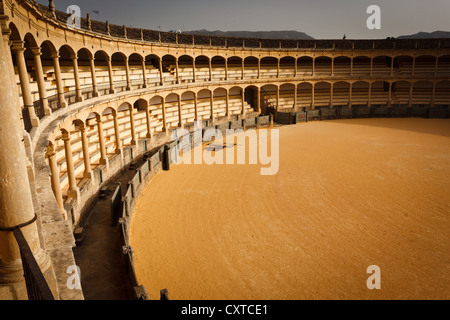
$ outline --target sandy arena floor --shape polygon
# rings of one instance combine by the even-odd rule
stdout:
[[[181,165],[159,174],[147,187],[140,201],[132,223],[131,243],[135,251],[136,269],[140,283],[144,284],[152,299],[159,299],[159,290],[167,288],[172,299],[450,299],[450,120],[406,119],[363,119],[316,122],[280,127],[280,170],[276,176],[260,176],[260,165]],[[381,267],[381,290],[368,290],[366,269],[370,264]]]

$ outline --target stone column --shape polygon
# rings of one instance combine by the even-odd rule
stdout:
[[[244,117],[245,115],[245,89],[241,89],[241,100],[242,108],[241,113]]]
[[[435,68],[434,75],[437,76],[438,72],[438,65],[439,59],[440,58],[436,57]]]
[[[163,74],[162,59],[163,58],[159,58],[159,63],[160,79],[160,84],[161,86],[164,85]]]
[[[212,61],[210,57],[209,60],[209,81],[212,81]]]
[[[74,75],[76,90],[76,100],[77,102],[81,102],[84,101],[81,90],[81,85],[79,77],[79,73],[78,60],[77,54],[75,54],[71,56],[71,57],[73,65]]]
[[[415,70],[416,58],[414,55],[413,59],[412,74],[412,76],[415,76]]]
[[[193,80],[191,81],[196,82],[196,68],[195,57],[193,57]]]
[[[134,107],[130,105],[129,108],[130,125],[131,131],[131,136],[132,140],[131,141],[131,145],[137,145],[136,131],[135,126],[134,111]]]
[[[242,59],[242,64],[241,69],[242,67],[241,74],[241,79],[244,80],[245,68],[245,59]]]
[[[371,107],[371,103],[372,91],[372,82],[370,82],[369,85],[369,89],[368,102],[368,106]]]
[[[179,84],[180,83],[179,78],[179,63],[178,58],[174,59],[176,60],[176,84]]]
[[[97,97],[99,96],[97,83],[96,79],[96,75],[94,58],[92,57],[89,58],[90,63],[91,75],[92,85],[93,93],[93,97]]]
[[[351,65],[350,72],[350,76],[353,76],[354,63],[354,59],[355,58],[351,57]]]
[[[315,58],[313,58],[312,71],[312,76],[316,75],[315,74]]]
[[[350,83],[349,96],[349,98],[348,103],[350,109],[352,106],[352,97],[353,87],[353,83]]]
[[[394,66],[394,61],[395,57],[391,57],[391,64],[390,75],[393,76]]]
[[[214,94],[212,90],[211,91],[210,100],[210,104],[211,120],[214,125],[215,118],[214,115]]]
[[[229,59],[225,58],[225,80],[228,80],[228,60]]]
[[[261,67],[261,62],[259,58],[258,59],[258,72],[257,79],[260,79]]]
[[[145,57],[143,57],[142,60],[142,64],[143,80],[143,88],[147,88],[148,87],[147,83],[146,68]]]
[[[298,110],[297,109],[297,97],[298,93],[297,89],[297,85],[294,85],[294,111]]]
[[[84,124],[80,122],[79,129],[81,136],[83,154],[84,168],[84,178],[89,179],[93,178],[92,177],[92,172],[90,160],[89,145],[86,133],[86,128]]]
[[[166,99],[162,98],[162,113],[163,127],[162,131],[165,132],[167,132],[167,128],[166,115],[165,104],[165,100]]]
[[[431,107],[434,107],[435,105],[435,98],[436,88],[436,84],[435,82],[431,83],[433,84],[432,92]]]
[[[370,59],[370,76],[373,76],[373,62],[374,58],[372,56]]]
[[[104,136],[103,126],[101,116],[99,116],[97,115],[96,117],[98,133],[99,143],[101,156],[100,160],[100,164],[105,165],[109,164],[108,163],[108,162],[105,145]]]
[[[35,68],[38,87],[38,88],[40,99],[41,104],[44,110],[46,116],[50,115],[52,113],[51,109],[48,105],[47,93],[44,76],[42,65],[42,62],[40,57],[41,55],[41,48],[39,47],[34,47],[30,49],[33,51],[34,59],[34,64]]]
[[[36,114],[31,93],[29,81],[29,76],[27,70],[24,54],[25,49],[22,40],[13,42],[12,50],[16,57],[19,74],[20,82],[21,87],[24,106],[27,110],[33,127],[39,127],[39,120]]]
[[[146,117],[147,133],[146,137],[151,139],[153,137],[152,133],[151,122],[149,106],[147,103],[146,108]]]
[[[277,90],[276,101],[276,107],[277,111],[279,109],[279,105],[280,91],[280,87],[277,86]]]
[[[294,77],[297,77],[298,71],[298,60],[299,59],[295,58],[294,74]]]
[[[67,213],[64,208],[64,204],[61,190],[60,179],[60,173],[58,169],[56,158],[56,153],[53,144],[47,147],[45,156],[48,160],[50,171],[50,178],[52,190],[54,194],[59,210],[65,221],[67,218]]]
[[[315,84],[312,84],[312,89],[311,104],[311,109],[314,110],[315,108]]]
[[[258,86],[257,91],[257,110],[256,110],[258,114],[261,114],[261,90]]]
[[[116,154],[121,154],[122,152],[122,145],[120,137],[120,133],[118,121],[117,117],[118,117],[117,113],[115,112],[112,113],[113,117],[114,126],[115,138],[115,142],[116,146],[115,151]]]
[[[280,74],[280,59],[278,59],[277,62],[277,78],[279,78]]]
[[[229,90],[226,90],[226,116],[228,117],[230,116],[229,103]]]
[[[109,93],[111,94],[115,94],[114,81],[113,73],[112,68],[111,57],[107,56],[109,57],[106,57],[107,64],[108,66],[108,70],[110,85]]]
[[[392,85],[389,81],[389,91],[388,104],[389,108],[391,106],[391,102],[392,90]]]
[[[76,182],[76,178],[74,169],[74,165],[72,151],[70,138],[70,134],[67,132],[63,132],[62,135],[62,139],[64,143],[65,155],[67,170],[69,185],[68,196],[73,198],[77,198],[78,190]]]
[[[129,62],[128,57],[125,57],[124,59],[126,75],[126,81],[127,85],[126,86],[126,90],[129,91],[131,90],[131,82],[130,77]]]
[[[331,72],[331,76],[334,76],[334,64],[335,60],[333,56],[332,61]]]
[[[198,106],[197,97],[197,93],[194,92],[194,109],[195,117],[194,121],[198,121],[199,120],[198,115]]]
[[[178,127],[183,128],[182,115],[182,106],[181,95],[178,95],[178,122],[179,120],[178,125]]]
[[[64,89],[60,67],[59,58],[59,52],[54,52],[56,53],[52,53],[51,57],[53,60],[54,67],[55,71],[56,82],[58,95],[59,99],[59,108],[63,108],[67,107],[67,103],[64,96]]]
[[[334,89],[334,83],[331,83],[330,90],[330,98],[329,107],[332,108],[333,108],[333,99],[334,91],[333,93]]]
[[[0,46],[0,90],[0,106],[2,114],[2,124],[0,128],[0,144],[2,148],[0,155],[0,227],[8,228],[29,222],[35,217],[35,213],[33,203],[27,170],[27,158],[22,140],[22,127],[17,112],[19,108],[17,97],[17,90],[11,85],[12,81],[10,70],[12,63],[8,53],[10,49],[1,41]],[[24,281],[20,252],[12,232],[0,232],[0,283],[12,283]],[[21,229],[43,273],[47,271],[51,265],[50,260],[41,247],[36,222]]]

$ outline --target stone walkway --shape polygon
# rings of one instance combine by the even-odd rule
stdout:
[[[106,199],[98,199],[92,208],[83,220],[81,226],[85,227],[85,237],[82,243],[73,249],[76,262],[81,270],[81,283],[85,300],[127,300],[127,286],[125,280],[125,266],[122,261],[120,239],[120,227],[111,227],[110,200],[119,181],[122,185],[122,196],[125,193],[127,184],[135,174],[134,170],[122,171],[122,175],[113,180],[107,185],[110,191]]]

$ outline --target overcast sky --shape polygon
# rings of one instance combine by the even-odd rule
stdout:
[[[139,0],[54,0],[57,9],[63,11],[70,5],[79,5],[83,17],[89,12],[93,20],[98,18],[94,10],[98,10],[100,21],[109,20],[110,23],[164,31],[175,30],[196,30],[201,29],[231,31],[253,31],[294,30],[304,32],[317,39],[337,39],[346,34],[347,39],[381,39],[391,36],[409,35],[422,31],[428,32],[437,31],[450,31],[450,0],[314,0],[310,1],[298,0],[161,0],[157,1]],[[381,9],[381,30],[369,30],[365,24],[369,16],[366,11],[370,5],[378,5]],[[41,3],[48,4],[47,0],[37,0]]]

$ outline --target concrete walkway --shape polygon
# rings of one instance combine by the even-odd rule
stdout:
[[[110,200],[119,181],[122,185],[122,197],[126,191],[127,184],[135,174],[135,170],[127,170],[122,173],[123,174],[107,184],[110,190],[106,199],[98,199],[92,208],[87,214],[81,224],[85,229],[85,237],[82,243],[73,249],[76,262],[81,270],[81,283],[85,300],[128,300],[127,287],[125,279],[125,266],[122,260],[121,246],[120,241],[120,227],[111,227]]]

